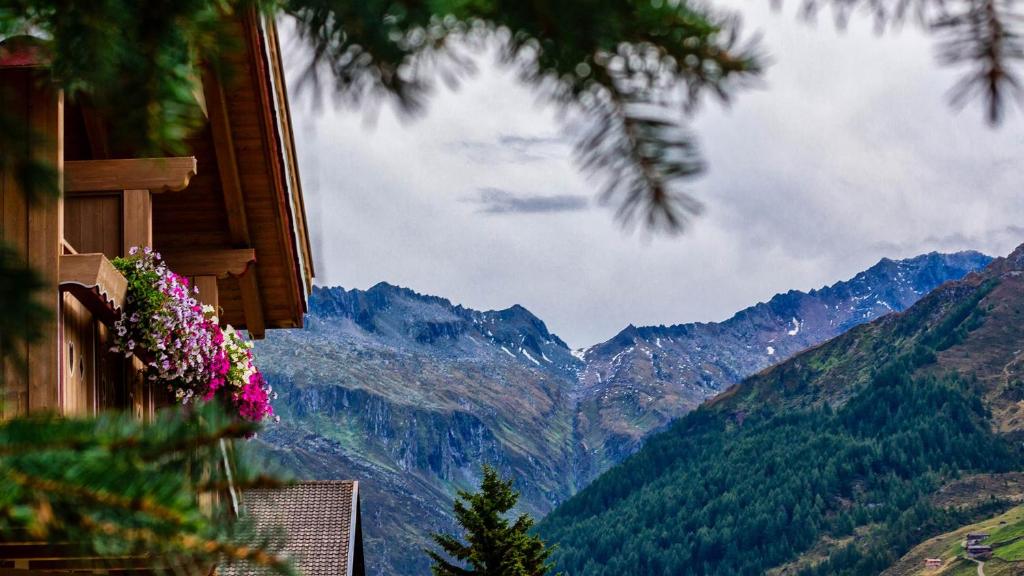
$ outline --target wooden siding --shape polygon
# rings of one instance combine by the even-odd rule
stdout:
[[[95,330],[95,322],[91,313],[73,295],[66,293],[62,295],[63,309],[62,313],[63,327],[62,395],[61,402],[63,414],[69,416],[82,416],[96,413],[96,398],[97,380],[95,370],[98,353]]]
[[[120,192],[111,194],[79,195],[68,195],[65,200],[65,217],[64,238],[78,253],[102,253],[111,259],[122,254],[122,201]]]

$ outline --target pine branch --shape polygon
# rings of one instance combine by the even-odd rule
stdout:
[[[259,547],[240,545],[215,539],[206,538],[193,534],[181,534],[174,537],[168,542],[165,536],[148,529],[140,529],[126,528],[113,522],[97,520],[89,515],[82,518],[82,525],[91,531],[126,542],[142,545],[142,549],[159,550],[161,555],[167,557],[171,550],[195,559],[220,560],[230,563],[241,562],[266,568],[287,576],[295,574],[294,570],[288,561],[283,557],[270,553]]]
[[[149,497],[140,497],[130,498],[85,486],[27,475],[14,469],[7,469],[2,473],[14,483],[31,491],[47,494],[49,498],[65,499],[94,505],[109,509],[113,508],[131,512],[141,512],[152,516],[157,519],[175,526],[181,525],[185,520],[180,512],[159,504]]]
[[[324,73],[333,75],[335,92],[342,101],[354,104],[389,96],[408,114],[421,110],[438,77],[455,86],[474,70],[467,52],[482,53],[497,44],[500,60],[544,98],[585,119],[576,145],[577,159],[585,171],[603,180],[601,199],[616,206],[617,218],[627,226],[639,224],[658,230],[680,231],[701,206],[680,187],[704,170],[693,137],[683,129],[682,114],[696,111],[705,93],[723,101],[761,70],[755,41],[742,42],[737,19],[685,2],[652,3],[641,0],[616,0],[597,4],[581,0],[544,3],[503,0],[488,3],[395,1],[353,2],[346,0],[288,0],[284,9],[297,18],[299,37],[309,45],[312,56],[304,78],[318,86]]]
[[[960,109],[976,99],[982,102],[986,121],[993,126],[1003,122],[1008,101],[1024,102],[1024,87],[1020,76],[1024,73],[1024,16],[1014,0],[804,0],[800,13],[810,19],[826,7],[832,8],[838,26],[845,27],[854,12],[862,9],[874,19],[876,29],[880,32],[899,27],[910,18],[928,33],[935,35],[937,61],[942,65],[966,70],[949,90],[950,104]]]
[[[174,440],[171,445],[150,436],[129,435],[113,438],[96,434],[96,429],[91,423],[62,419],[51,415],[33,416],[13,421],[0,433],[0,440],[5,440],[0,446],[0,457],[13,456],[49,451],[80,451],[98,449],[113,453],[128,450],[136,451],[137,456],[147,461],[156,458],[166,458],[167,454],[210,447],[225,439],[244,438],[256,431],[257,427],[250,422],[229,422],[219,428],[211,429],[207,426],[183,425],[181,419],[172,415],[176,410],[166,410],[161,413],[160,424],[173,427],[170,431],[163,429],[169,435],[184,433],[182,437]],[[38,426],[59,426],[74,428],[72,435],[63,437],[56,441],[42,440],[32,436],[38,433]],[[138,428],[138,423],[133,422],[128,425],[133,428]],[[24,437],[26,441],[16,441],[17,437]],[[20,431],[18,427],[26,427],[27,431]],[[105,420],[97,420],[102,425]]]
[[[273,489],[280,488],[288,484],[272,476],[261,475],[254,478],[240,481],[236,480],[230,482],[226,480],[222,480],[203,482],[196,484],[195,488],[198,493],[222,493],[231,488],[238,490],[261,489]]]
[[[245,519],[233,519],[219,502],[212,510],[201,508],[199,493],[225,485],[220,439],[243,433],[252,428],[234,426],[221,407],[213,403],[186,410],[167,412],[154,424],[139,423],[128,413],[109,414],[97,419],[59,419],[52,417],[20,419],[0,423],[0,542],[22,541],[28,533],[33,539],[71,545],[80,549],[83,556],[103,558],[134,557],[153,569],[170,568],[192,574],[205,573],[214,563],[243,562],[290,574],[290,567],[275,555],[276,545]],[[250,469],[246,458],[234,453],[233,486],[276,485],[277,481]],[[22,451],[27,438],[41,439],[39,451]],[[81,442],[91,436],[96,442]]]
[[[1014,2],[1004,0],[968,0],[958,13],[948,14],[934,23],[933,28],[938,36],[938,59],[943,64],[953,66],[967,65],[972,68],[950,90],[950,101],[956,107],[961,108],[975,98],[981,99],[985,106],[987,121],[994,126],[1002,121],[1007,100],[1011,98],[1021,102],[1023,95],[1019,73],[1024,60],[1024,44],[1018,31],[1022,18],[1020,13],[1014,11]]]

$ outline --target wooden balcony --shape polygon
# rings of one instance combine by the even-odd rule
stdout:
[[[60,257],[60,271],[59,286],[61,291],[71,293],[97,319],[109,326],[117,320],[124,308],[127,291],[127,282],[125,278],[102,253],[91,254],[65,254]]]

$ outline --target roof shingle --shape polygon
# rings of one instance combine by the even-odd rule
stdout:
[[[282,547],[302,576],[361,576],[363,572],[361,532],[359,523],[358,481],[305,481],[274,489],[253,489],[244,492],[243,500],[245,512],[253,518],[258,532],[266,536],[283,533],[285,540]],[[239,576],[255,574],[259,571],[240,565],[224,567],[218,572],[224,576]]]

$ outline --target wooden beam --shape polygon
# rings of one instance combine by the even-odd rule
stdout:
[[[80,547],[69,543],[53,543],[37,541],[27,542],[8,542],[0,543],[0,558],[7,559],[32,559],[74,557],[80,555]]]
[[[256,263],[255,249],[250,248],[240,249],[205,250],[177,253],[162,253],[163,258],[173,271],[183,276],[212,276],[222,279],[241,276],[247,273],[251,265]]]
[[[27,232],[28,218],[27,195],[15,170],[17,162],[1,162],[0,167],[0,238],[23,257],[27,257]],[[29,70],[7,70],[0,68],[0,100],[0,108],[23,125],[27,134],[32,129],[28,128],[30,84],[36,81]],[[0,419],[26,415],[28,411],[28,367],[23,363],[16,363],[10,360],[1,363],[3,382],[0,386]],[[27,359],[28,347],[25,342],[0,342],[0,347],[6,347],[5,351]],[[12,151],[5,147],[3,153],[19,158],[28,155],[30,142],[17,142]]]
[[[95,574],[110,575],[141,576],[153,576],[166,574],[170,569],[166,567],[150,568],[130,567],[132,568],[104,568],[100,570],[93,569],[76,571],[62,570],[48,570],[13,568],[5,568],[0,565],[0,576],[74,576],[76,573],[84,576],[94,576]]]
[[[280,46],[274,17],[263,17],[263,27],[266,36],[271,74],[279,111],[278,122],[281,133],[281,140],[292,203],[291,213],[298,239],[297,248],[302,265],[304,287],[307,294],[312,292],[312,282],[315,272],[309,235],[307,226],[305,206],[294,141],[290,107]]]
[[[301,322],[306,308],[301,277],[298,251],[291,212],[288,205],[288,186],[285,180],[281,146],[283,142],[279,140],[280,127],[271,92],[272,78],[267,59],[259,55],[265,55],[267,50],[260,11],[250,6],[243,19],[243,32],[247,37],[247,48],[252,56],[250,72],[257,101],[256,114],[261,130],[264,160],[271,183],[273,202],[275,206],[276,241],[288,247],[282,253],[289,273],[282,275],[291,293],[285,300],[291,320]]]
[[[253,339],[264,339],[266,327],[264,317],[259,298],[259,289],[257,284],[257,280],[252,270],[250,272],[238,278],[238,283],[242,298],[242,306],[246,321],[245,327]]]
[[[204,77],[204,90],[210,118],[212,140],[214,144],[221,186],[228,217],[228,226],[231,243],[240,246],[248,246],[251,241],[245,209],[244,197],[239,173],[224,89],[216,74],[208,70]]]
[[[146,570],[152,568],[159,563],[152,558],[136,556],[114,557],[98,557],[39,559],[31,559],[26,561],[28,566],[26,574],[34,575],[34,570],[55,571],[62,571],[66,574],[75,572],[84,573],[102,573],[108,570],[123,571]]]
[[[235,151],[224,87],[214,71],[207,69],[204,75],[204,89],[221,184],[228,220],[229,235],[232,242],[237,248],[246,248],[252,246],[245,208],[244,198]],[[253,338],[259,339],[265,336],[265,318],[254,264],[248,272],[241,276],[238,281],[245,320],[245,326]]]
[[[100,191],[115,191],[140,189],[158,192],[183,190],[195,174],[197,165],[195,157],[167,157],[165,158],[146,158],[130,159],[69,161],[64,164],[64,188],[67,193]]]

